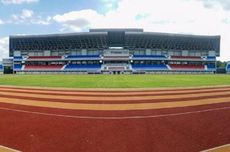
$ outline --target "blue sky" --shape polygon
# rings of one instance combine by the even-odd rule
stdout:
[[[50,21],[49,25],[47,25],[40,23],[27,23],[25,18],[25,22],[21,23],[17,23],[12,17],[14,15],[23,15],[22,12],[24,10],[28,10],[33,11],[33,18],[35,18],[35,20],[41,20],[46,21],[47,17],[52,17],[56,15],[57,14],[64,14],[64,13],[73,11],[89,9],[95,10],[100,13],[102,14],[106,12],[107,10],[106,5],[106,1],[100,0],[58,0],[57,2],[51,3],[54,1],[44,0],[38,0],[40,1],[30,2],[26,2],[26,1],[19,4],[12,4],[14,3],[6,4],[0,3],[0,19],[6,23],[0,27],[0,36],[2,37],[14,34],[36,34],[51,33],[55,33],[60,32],[59,30],[61,25],[59,25],[51,21]],[[21,20],[23,20],[22,17]]]
[[[8,56],[8,39],[9,35],[28,34],[36,34],[59,33],[75,32],[86,31],[90,28],[144,28],[145,31],[160,32],[193,34],[214,35],[221,35],[221,60],[230,60],[230,0],[147,0],[68,0],[59,0],[55,1],[49,0],[0,0],[0,59]]]

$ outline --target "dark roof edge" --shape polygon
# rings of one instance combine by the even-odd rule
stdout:
[[[11,35],[8,37],[13,38],[31,38],[29,37],[33,38],[46,37],[55,37],[68,36],[83,35],[105,35],[108,33],[106,32],[80,32],[76,33],[67,33],[53,34],[49,34],[33,35]]]
[[[140,28],[100,28],[98,29],[89,29],[89,32],[114,32],[118,31],[131,32],[144,32],[144,30]]]
[[[84,32],[72,33],[68,33],[50,34],[32,35],[11,35],[10,38],[37,38],[54,37],[71,36],[95,35],[106,35],[110,30],[115,31],[122,31],[127,30],[125,31],[127,35],[132,34],[143,35],[162,36],[182,37],[186,37],[203,38],[219,38],[222,36],[218,35],[199,35],[187,34],[173,33],[169,33],[151,32],[143,32],[143,29],[134,29],[130,28],[131,29],[90,29],[91,32]],[[142,30],[142,32],[140,31]],[[136,30],[138,31],[135,31]]]
[[[194,37],[198,38],[196,37],[207,38],[214,37],[219,38],[222,36],[218,35],[204,35],[188,34],[173,33],[169,33],[153,32],[145,32],[141,33],[137,32],[127,32],[127,34],[135,34],[144,35],[148,35],[163,36],[170,36],[175,37],[173,36],[178,37]]]

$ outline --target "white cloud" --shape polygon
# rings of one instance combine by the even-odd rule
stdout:
[[[0,25],[5,23],[3,21],[3,20],[0,19]]]
[[[62,31],[69,30],[76,31],[80,31],[85,28],[88,27],[90,27],[96,21],[100,22],[101,21],[103,20],[104,16],[99,14],[94,10],[92,10],[88,9],[88,10],[77,11],[69,12],[65,14],[61,15],[57,15],[53,17],[53,20],[57,22],[62,24],[63,26]]]
[[[230,5],[229,0],[169,0],[171,1],[165,0],[131,0],[120,0],[117,5],[116,9],[113,9],[103,14],[101,14],[94,10],[85,10],[70,12],[64,14],[60,14],[53,17],[54,21],[58,22],[64,27],[60,30],[64,32],[75,31],[84,31],[89,28],[129,28],[131,27],[142,28],[146,31],[161,32],[178,33],[210,35],[221,35],[221,60],[230,60],[230,17]],[[103,0],[109,2],[114,0]]]
[[[43,19],[41,16],[37,16],[37,17],[32,19],[31,22],[33,24],[47,25],[51,24],[52,19],[53,18],[49,16],[47,17],[45,18],[47,19]]]
[[[172,1],[164,0],[157,0],[153,1],[145,0],[140,1],[138,0],[132,0],[132,6],[129,0],[121,0],[118,4],[118,8],[114,10],[108,12],[104,15],[100,14],[94,10],[85,10],[70,12],[63,14],[54,16],[54,20],[67,28],[70,27],[69,30],[80,29],[83,27],[134,27],[142,27],[146,30],[155,31],[183,33],[211,34],[218,34],[218,28],[223,20],[227,21],[229,14],[217,7],[212,9],[207,9],[203,6],[203,2],[199,1],[171,0]],[[110,0],[104,0],[107,1],[112,1]],[[167,5],[164,4],[167,3]]]
[[[2,59],[3,58],[9,57],[9,38],[7,37],[3,37],[1,38],[0,36],[0,62]]]
[[[32,10],[28,10],[24,9],[25,10],[22,10],[21,18],[23,19],[32,17],[33,15],[34,14]]]
[[[106,11],[110,11],[116,9],[114,8],[118,8],[117,7],[118,2],[120,2],[120,0],[102,0],[103,6],[104,7]]]
[[[230,11],[230,1],[228,0],[199,0],[203,2],[205,7],[208,8],[212,8],[217,6],[215,5],[220,5],[223,9],[228,10]]]
[[[38,0],[1,0],[1,4],[2,3],[6,5],[13,4],[17,4],[30,3],[34,3],[40,1]]]
[[[11,22],[15,24],[24,23],[25,22],[29,22],[27,20],[32,18],[34,13],[32,10],[23,9],[20,14],[13,14],[12,17],[13,20]]]
[[[13,14],[11,17],[11,21],[10,19],[9,23],[16,24],[33,24],[48,25],[50,24],[52,18],[48,16],[46,19],[42,18],[41,16],[37,15],[31,10],[24,9],[18,14]]]
[[[34,14],[32,10],[28,10],[24,9],[25,10],[21,10],[23,11],[19,14],[13,14],[12,17],[14,19],[14,23],[15,21],[18,22],[22,22],[26,19],[31,18],[33,15]]]

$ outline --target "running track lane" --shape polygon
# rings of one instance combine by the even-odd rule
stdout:
[[[30,152],[35,152],[39,151],[46,152],[70,152],[74,151],[85,152],[98,152],[102,151],[121,152],[143,152],[161,151],[165,152],[170,151],[185,152],[194,152],[207,149],[221,145],[228,144],[230,140],[230,133],[229,129],[230,123],[230,110],[220,110],[202,113],[197,113],[165,117],[141,119],[110,120],[78,119],[32,114],[10,111],[0,110],[0,135],[1,133],[0,142],[2,145],[23,151]]]
[[[1,145],[28,152],[46,151],[51,152],[66,151],[101,152],[99,151],[125,152],[129,151],[134,152],[163,151],[194,152],[203,150],[230,143],[230,117],[229,102],[216,104],[190,107],[150,110],[137,110],[117,112],[118,111],[98,111],[54,109],[15,105],[1,103],[0,118],[0,145]],[[164,114],[164,117],[152,117],[136,119],[83,119],[51,115],[43,115],[36,113],[30,113],[30,111],[36,111],[52,113],[55,112],[59,113],[79,115],[80,114],[96,113],[102,116],[115,116],[142,115],[146,116],[151,115]],[[20,109],[28,111],[27,113],[20,111]],[[19,109],[19,111],[16,111],[12,109]],[[208,110],[206,109],[216,109],[217,110]],[[174,113],[174,115],[169,114]]]

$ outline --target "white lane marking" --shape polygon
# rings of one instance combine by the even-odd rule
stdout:
[[[228,147],[230,148],[230,144],[225,144],[227,145],[224,145],[216,147],[202,151],[200,152],[211,152],[217,150],[221,149],[220,150],[223,148],[227,148],[225,147],[229,148]]]
[[[203,113],[215,111],[224,110],[230,110],[230,107],[226,107],[216,108],[202,110],[196,111],[192,111],[177,113],[163,114],[157,115],[135,116],[117,116],[100,117],[102,116],[84,116],[70,115],[58,114],[50,113],[46,113],[34,111],[30,111],[14,109],[8,108],[0,107],[0,110],[3,110],[16,112],[25,113],[41,115],[48,116],[62,117],[69,118],[86,119],[102,119],[106,120],[115,119],[139,119],[152,118],[169,117],[174,116],[178,116],[192,114]]]
[[[0,151],[2,150],[6,150],[4,151],[8,152],[6,151],[11,152],[22,152],[17,150],[4,146],[0,145]]]

